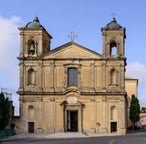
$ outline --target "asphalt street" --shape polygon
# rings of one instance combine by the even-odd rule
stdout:
[[[16,144],[14,143],[21,144],[146,144],[146,133],[144,132],[139,132],[141,133],[128,134],[124,136],[110,136],[98,137],[94,137],[76,138],[46,138],[28,137],[16,139],[6,139],[1,141],[1,144]]]

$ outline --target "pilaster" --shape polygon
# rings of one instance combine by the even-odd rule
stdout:
[[[91,125],[91,132],[94,133],[96,132],[95,123],[95,100],[90,100],[90,111]]]
[[[106,121],[107,117],[106,119],[107,115],[107,100],[105,96],[103,99],[102,97],[103,109],[102,113],[103,121],[102,132],[105,133],[107,133],[107,128],[106,123],[107,119]]]
[[[21,59],[19,64],[20,68],[20,72],[19,70],[20,77],[19,75],[20,83],[19,91],[23,91],[24,87],[24,76],[23,78],[24,74],[24,63]]]
[[[55,133],[55,103],[54,105],[55,101],[52,97],[52,99],[50,99],[50,131],[51,133]]]
[[[102,64],[102,90],[105,91],[106,89],[106,64],[105,60]]]
[[[50,73],[50,91],[53,92],[54,92],[54,67],[55,69],[54,61],[51,62]]]
[[[90,81],[91,84],[90,91],[93,92],[95,91],[95,66],[93,61],[90,65],[91,71],[91,83]]]

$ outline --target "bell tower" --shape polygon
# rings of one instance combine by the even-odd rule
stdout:
[[[103,45],[103,51],[102,56],[104,60],[103,61],[103,89],[111,92],[116,91],[124,92],[125,90],[125,68],[126,64],[125,51],[125,45],[124,47],[126,35],[125,33],[126,29],[117,23],[117,22],[114,16],[112,20],[112,21],[105,26],[106,27],[101,28],[102,33]]]
[[[52,37],[45,29],[40,23],[40,22],[38,18],[39,17],[35,17],[33,21],[26,24],[26,26],[24,27],[19,28],[20,32],[20,53],[19,58],[21,58],[26,57],[24,58],[32,57],[36,57],[40,56],[49,51],[50,51],[50,45]]]
[[[42,89],[42,75],[41,77],[42,69],[42,62],[40,58],[45,54],[49,52],[50,50],[50,45],[52,37],[41,24],[38,18],[39,17],[35,17],[33,21],[26,24],[25,27],[22,27],[18,28],[20,31],[20,53],[18,58],[20,62],[19,66],[20,68],[20,87],[18,91],[19,94],[23,94],[28,91],[37,91]]]
[[[125,50],[124,45],[126,36],[125,33],[126,29],[119,25],[114,17],[113,17],[112,21],[106,25],[106,26],[101,29],[103,38],[103,57],[106,58],[124,58],[125,55],[124,48]]]
[[[23,131],[28,132],[34,132],[35,121],[40,122],[42,118],[42,114],[40,112],[38,117],[31,116],[32,113],[29,111],[34,111],[34,107],[37,105],[40,105],[38,106],[41,112],[41,104],[42,106],[41,100],[37,97],[40,97],[40,93],[42,92],[43,88],[43,73],[43,65],[42,58],[44,54],[49,53],[50,49],[50,45],[52,37],[41,24],[38,18],[39,17],[35,17],[33,21],[28,23],[23,27],[18,28],[20,31],[20,53],[18,58],[19,60],[19,71],[20,75],[19,82],[19,88],[18,93],[19,95],[20,107],[21,127]],[[28,115],[24,112],[28,110]],[[30,131],[30,127],[32,128]]]

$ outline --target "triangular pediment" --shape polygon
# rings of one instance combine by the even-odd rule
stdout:
[[[73,42],[70,42],[66,44],[50,51],[47,55],[44,56],[44,58],[99,58],[103,57],[99,54],[91,50],[84,47]]]

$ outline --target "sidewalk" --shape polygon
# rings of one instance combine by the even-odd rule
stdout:
[[[118,136],[120,135],[116,133],[108,134],[88,134],[76,132],[68,132],[66,133],[62,133],[46,134],[22,134],[16,135],[6,138],[5,138],[0,141],[13,141],[18,139],[33,138],[41,138],[54,139],[55,137],[55,139],[59,138],[57,139],[62,138],[84,138],[95,137],[110,136]]]
[[[14,141],[19,139],[32,138],[40,138],[45,139],[43,138],[50,139],[58,139],[62,138],[60,139],[75,138],[83,138],[96,137],[111,136],[123,136],[117,133],[101,134],[89,134],[77,132],[65,132],[67,133],[62,133],[46,134],[20,134],[8,137],[8,138],[1,139],[1,142],[6,141]],[[129,135],[135,135],[135,136],[140,134],[143,133],[145,134],[146,132],[145,130],[141,131],[136,131],[125,134],[127,135],[124,136]]]

